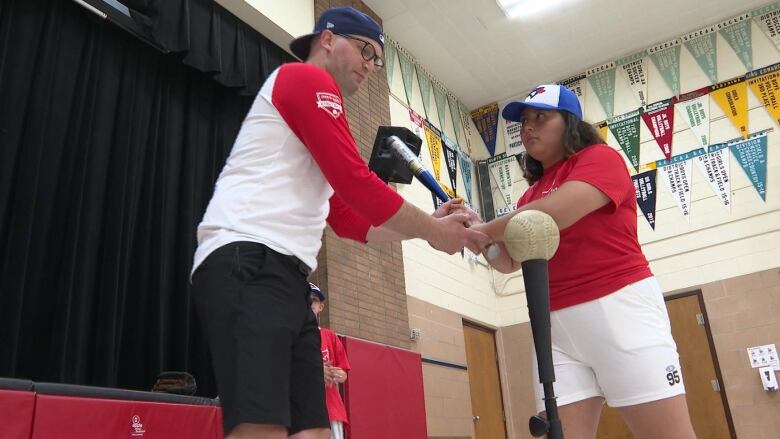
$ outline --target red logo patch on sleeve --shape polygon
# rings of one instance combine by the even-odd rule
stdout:
[[[323,110],[330,114],[334,119],[339,117],[343,112],[343,108],[341,100],[337,95],[327,92],[317,92],[316,95],[317,100],[316,103],[318,108]]]

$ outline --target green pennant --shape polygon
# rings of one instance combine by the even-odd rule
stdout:
[[[634,111],[618,116],[612,119],[607,122],[609,128],[618,142],[621,148],[628,158],[633,167],[638,171],[640,162],[639,157],[639,135],[641,108]]]
[[[738,21],[734,24],[727,25],[718,31],[732,48],[743,63],[747,71],[753,71],[752,50],[751,22],[749,13],[724,22]]]
[[[441,131],[444,131],[445,125],[445,106],[447,105],[446,96],[443,90],[438,86],[434,84],[433,90],[435,101],[437,108],[437,112],[439,117],[440,127]]]
[[[673,96],[678,96],[680,93],[680,40],[673,40],[668,42],[658,45],[648,49],[648,53],[652,61],[660,73],[665,82],[671,91]]]
[[[393,43],[389,42],[389,40],[385,48],[385,69],[387,80],[388,88],[392,88],[392,83],[394,72],[394,68],[396,57],[396,50]]]
[[[683,43],[687,49],[710,80],[711,84],[717,83],[717,46],[716,42],[717,34],[713,25],[712,27],[698,31],[682,37]]]
[[[413,92],[413,79],[414,67],[411,61],[405,53],[401,51],[398,52],[398,57],[400,65],[403,83],[407,100],[407,104],[410,105],[412,100]]]
[[[429,118],[430,108],[430,97],[432,85],[431,79],[428,74],[424,72],[420,66],[415,66],[417,76],[422,98],[424,112],[426,118]]]

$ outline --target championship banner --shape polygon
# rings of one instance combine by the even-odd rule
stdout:
[[[460,151],[458,151],[458,158],[460,166],[461,171],[461,175],[463,183],[463,190],[465,193],[468,204],[472,206],[472,164],[471,160],[467,155]]]
[[[709,87],[706,87],[684,94],[678,97],[673,98],[675,105],[686,121],[697,139],[700,145],[705,148],[709,145],[710,117],[710,112]]]
[[[745,13],[724,21],[716,25],[720,33],[732,48],[743,63],[747,71],[753,70],[752,51],[752,39],[750,13]]]
[[[710,26],[680,37],[684,45],[697,62],[697,63],[708,77],[711,84],[717,83],[717,26]]]
[[[605,112],[608,119],[614,116],[614,111],[615,75],[616,66],[614,62],[606,64],[589,69],[585,73]]]
[[[447,104],[446,100],[446,96],[444,92],[441,87],[435,84],[433,88],[434,97],[437,108],[437,111],[442,132],[445,128],[446,124],[445,111],[445,107]]]
[[[446,135],[442,135],[442,139],[443,141],[442,146],[445,162],[453,192],[457,193],[457,145],[450,139]]]
[[[640,52],[615,61],[619,68],[638,100],[639,104],[643,107],[647,105],[647,90],[648,86],[647,77],[647,64],[645,52]]]
[[[763,200],[766,201],[767,143],[767,132],[763,132],[755,134],[746,140],[733,141],[729,143],[730,150],[744,171]]]
[[[394,72],[395,59],[397,58],[395,46],[393,42],[388,40],[388,44],[386,44],[385,57],[385,68],[387,80],[388,88],[392,87]]]
[[[676,39],[659,44],[648,49],[647,51],[651,59],[674,96],[680,95],[680,49],[681,41]]]
[[[747,84],[744,76],[736,78],[711,86],[710,91],[711,96],[724,112],[742,137],[747,139],[749,134],[748,127],[748,107]]]
[[[515,156],[508,157],[502,153],[488,160],[488,168],[491,181],[496,187],[500,195],[500,202],[494,202],[495,210],[495,216],[499,217],[508,213],[514,209],[514,204],[512,198],[512,192],[513,174],[512,169],[518,167]]]
[[[607,142],[608,130],[608,125],[607,121],[603,121],[594,125],[594,126],[598,131],[601,137],[604,141],[605,143]]]
[[[637,204],[651,228],[655,231],[656,196],[656,168],[631,177],[634,185]]]
[[[718,196],[724,206],[731,210],[731,196],[730,173],[730,168],[727,143],[721,143],[710,147],[707,153],[696,156],[694,160],[702,174],[709,182],[713,190]]]
[[[751,14],[755,22],[764,33],[775,45],[780,50],[780,3],[774,3],[754,10]]]
[[[424,125],[424,118],[413,110],[410,106],[408,109],[410,119],[414,126],[413,131],[417,136],[422,138],[422,129]]]
[[[761,101],[769,114],[780,125],[780,62],[761,69],[750,72],[746,75],[746,79],[755,96]]]
[[[496,140],[499,109],[498,103],[494,103],[479,108],[471,112],[471,117],[487,149],[492,157],[495,153]]]
[[[641,116],[660,148],[666,159],[670,161],[672,154],[672,143],[674,123],[674,107],[671,98],[666,100],[654,103],[647,107]]]
[[[641,109],[635,111],[618,116],[607,122],[609,129],[617,140],[621,148],[636,171],[639,166],[639,128]]]
[[[415,68],[422,99],[424,112],[426,118],[430,118],[430,99],[431,89],[432,85],[430,76],[425,72],[424,72],[420,66],[415,66]]]
[[[583,81],[585,78],[585,74],[581,74],[562,80],[557,83],[564,86],[573,92],[574,92],[578,99],[584,116],[585,102],[584,89],[584,85]]]
[[[688,222],[690,221],[691,193],[691,179],[692,167],[691,158],[701,153],[704,150],[700,149],[695,151],[672,157],[671,161],[667,160],[656,161],[656,163],[661,172],[663,178],[666,182],[668,187],[681,211]]]
[[[448,94],[447,99],[454,128],[456,139],[458,144],[461,144],[462,140],[462,127],[460,115],[458,105],[456,99],[452,96]]]
[[[413,84],[414,66],[405,51],[399,48],[398,53],[397,53],[401,71],[405,94],[407,101],[407,105],[411,105],[413,93]]]
[[[442,150],[441,132],[426,119],[424,123],[425,136],[431,158],[434,176],[437,182],[441,182],[440,175],[441,149]]]
[[[503,130],[502,130],[505,142],[506,148],[505,152],[507,156],[513,156],[525,151],[521,138],[521,123],[519,122],[503,119]],[[514,100],[508,100],[501,105],[499,114],[503,113],[503,109]]]

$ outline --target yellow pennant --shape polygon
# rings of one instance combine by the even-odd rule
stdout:
[[[441,138],[432,130],[426,125],[424,128],[427,143],[431,158],[434,176],[437,181],[440,181],[440,168],[442,145]]]
[[[455,198],[456,196],[454,190],[442,183],[439,183],[442,188],[447,195],[449,195],[450,198]]]
[[[608,130],[608,126],[606,120],[601,122],[594,125],[597,129],[601,137],[604,141],[606,144],[607,140]]]
[[[745,140],[749,137],[748,123],[748,115],[747,84],[744,77],[739,77],[712,86],[710,93],[713,98]]]
[[[637,171],[637,173],[642,173],[647,171],[656,169],[657,167],[656,161],[640,165]]]
[[[780,63],[768,67],[751,72],[746,76],[749,85],[755,96],[761,101],[771,117],[775,119],[780,125]]]

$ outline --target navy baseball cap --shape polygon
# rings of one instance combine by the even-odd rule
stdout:
[[[375,41],[384,49],[384,37],[382,29],[378,23],[368,15],[357,10],[351,7],[338,7],[325,10],[316,23],[313,32],[299,37],[293,40],[290,44],[291,51],[301,60],[307,60],[309,53],[312,39],[325,30],[329,30],[336,34],[360,35]]]
[[[564,86],[555,84],[549,84],[545,85],[541,85],[532,90],[523,101],[513,101],[506,105],[502,112],[503,119],[514,121],[520,121],[523,111],[526,107],[530,107],[545,110],[551,110],[566,111],[575,115],[578,119],[582,120],[582,112],[580,103],[575,93]]]
[[[319,287],[314,284],[310,282],[309,284],[310,286],[310,293],[315,295],[323,303],[326,299],[325,294],[321,291]]]

